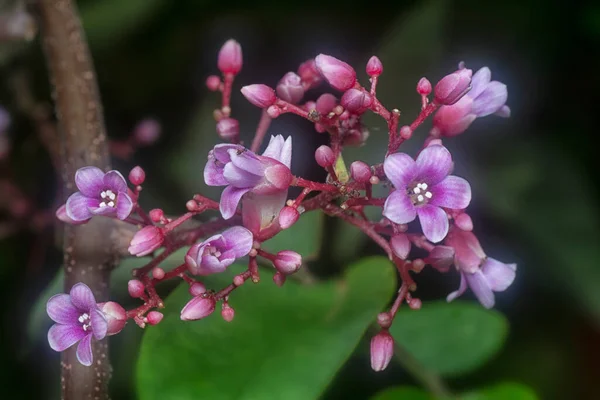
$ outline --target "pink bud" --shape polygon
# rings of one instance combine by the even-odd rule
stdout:
[[[382,330],[377,335],[372,338],[370,347],[371,359],[371,366],[374,371],[383,371],[389,364],[393,355],[394,340],[387,330]]]
[[[58,219],[63,222],[72,225],[79,225],[87,223],[89,219],[81,221],[76,221],[70,218],[69,217],[66,212],[66,204],[62,204],[57,210],[55,214]]]
[[[351,112],[355,114],[361,114],[365,112],[373,103],[373,99],[371,95],[361,90],[352,88],[346,91],[343,95],[341,99],[341,105]]]
[[[162,209],[152,209],[149,213],[149,215],[152,221],[155,222],[160,222],[164,217],[164,213]]]
[[[136,298],[142,297],[144,294],[145,288],[144,284],[140,281],[136,279],[133,279],[128,281],[128,291],[131,297]]]
[[[436,85],[434,95],[435,95],[434,100],[437,104],[444,105],[452,105],[462,98],[470,89],[472,70],[464,68],[458,70],[453,73],[446,76],[439,81]]]
[[[279,82],[276,88],[277,94],[282,100],[295,104],[302,100],[304,93],[304,89],[302,83],[301,77],[293,72],[287,72]]]
[[[344,135],[343,142],[344,145],[353,146],[361,146],[365,143],[369,136],[369,130],[363,127],[360,127],[356,129],[351,129]]]
[[[444,244],[453,248],[455,253],[454,255],[455,265],[464,272],[472,274],[479,270],[481,263],[486,259],[486,255],[481,246],[476,236],[471,232],[458,229],[451,229],[444,242]]]
[[[113,335],[119,333],[124,327],[127,321],[127,314],[125,309],[120,305],[118,303],[109,301],[104,303],[99,303],[98,306],[100,310],[104,315],[108,324],[107,335]]]
[[[316,110],[316,102],[314,101],[308,101],[304,104],[303,108],[308,111]]]
[[[223,73],[237,74],[241,71],[243,62],[242,51],[240,44],[236,41],[232,39],[230,39],[222,46],[219,52],[218,57],[218,61],[217,65],[219,70]]]
[[[135,234],[130,243],[128,250],[131,254],[140,257],[150,254],[161,246],[164,240],[164,234],[162,229],[155,226],[146,226]]]
[[[200,282],[196,282],[191,285],[189,289],[189,293],[193,296],[198,296],[206,292],[206,288],[205,285]]]
[[[195,297],[186,304],[182,310],[180,316],[181,320],[188,321],[196,320],[204,318],[208,316],[214,312],[216,303],[215,299],[211,296],[207,297],[201,295]]]
[[[428,256],[424,260],[424,262],[432,266],[442,272],[446,272],[453,263],[454,259],[455,252],[453,248],[449,246],[438,245],[433,248],[430,252]]]
[[[297,222],[299,218],[300,214],[296,208],[287,206],[280,211],[279,218],[279,224],[282,229],[287,229]]]
[[[406,126],[402,126],[400,130],[400,136],[404,139],[406,140],[411,138],[412,134],[412,128],[411,130],[410,126],[404,125]]]
[[[315,63],[318,70],[328,83],[334,88],[341,91],[345,91],[353,87],[356,81],[356,74],[353,68],[346,63],[329,55],[321,54],[315,58]]]
[[[455,219],[455,223],[457,227],[464,231],[472,231],[473,229],[473,222],[471,218],[468,214],[464,213],[460,213]]]
[[[223,304],[222,310],[221,311],[221,315],[223,319],[227,322],[231,322],[234,319],[235,313],[234,309],[227,304]]]
[[[317,85],[322,81],[322,77],[316,67],[315,61],[314,59],[310,59],[301,64],[298,69],[298,74],[301,78],[302,82],[307,84],[309,88],[311,88]]]
[[[332,149],[328,146],[322,144],[315,152],[315,160],[321,167],[326,168],[333,165],[335,162],[335,156]]]
[[[278,272],[273,276],[273,280],[276,285],[280,287],[284,284],[286,280],[286,276],[283,274],[279,272]]]
[[[315,106],[316,111],[323,115],[326,115],[331,112],[337,104],[337,98],[331,94],[326,93],[318,97]]]
[[[416,310],[420,309],[422,305],[422,301],[420,299],[416,298],[412,298],[409,302],[408,304],[411,309]]]
[[[164,315],[161,313],[157,311],[152,311],[148,313],[146,317],[149,324],[152,325],[157,325],[163,319]]]
[[[392,318],[389,312],[383,312],[379,314],[378,313],[377,320],[378,326],[379,324],[382,329],[387,329],[391,326],[392,322]]]
[[[145,180],[145,172],[140,166],[136,166],[130,171],[129,175],[129,179],[132,184],[137,186],[143,184]]]
[[[390,238],[390,245],[395,255],[402,259],[406,259],[410,251],[411,245],[409,240],[406,234],[396,234]]]
[[[372,77],[381,75],[383,71],[383,66],[380,60],[377,56],[372,56],[369,60],[366,66],[366,74]]]
[[[273,262],[275,266],[278,271],[285,275],[293,274],[301,267],[302,263],[302,259],[301,255],[293,251],[289,250],[285,250],[277,253],[275,260]]]
[[[246,99],[254,105],[261,108],[266,108],[274,104],[277,99],[274,90],[268,86],[261,84],[255,84],[251,85],[245,86],[241,89],[242,94],[246,97]]]
[[[221,80],[218,76],[214,75],[212,75],[206,78],[206,85],[209,90],[212,91],[216,91],[218,90],[220,85],[221,85]]]
[[[267,108],[267,114],[270,118],[274,119],[280,116],[282,110],[278,107],[276,105],[272,105]]]
[[[368,183],[372,175],[369,165],[361,161],[354,161],[350,166],[350,174],[354,180],[360,183]]]
[[[264,171],[264,176],[270,185],[278,190],[282,190],[287,189],[290,185],[292,181],[293,177],[289,168],[282,164],[276,164],[266,168]],[[259,190],[255,190],[255,194],[256,193],[260,194]],[[264,189],[267,190],[272,190],[270,189]]]
[[[143,146],[147,146],[153,144],[159,137],[161,133],[161,125],[156,120],[152,119],[146,119],[139,122],[134,129],[133,136],[138,145]]]
[[[417,89],[416,89],[419,94],[422,95],[426,96],[430,94],[432,90],[432,86],[430,82],[427,78],[423,77],[419,81],[417,85]]]
[[[226,140],[230,140],[238,137],[239,133],[239,123],[237,119],[231,118],[222,118],[216,125],[216,130],[220,138]]]
[[[164,278],[165,274],[165,270],[159,267],[156,267],[152,269],[152,275],[154,279],[160,280]]]

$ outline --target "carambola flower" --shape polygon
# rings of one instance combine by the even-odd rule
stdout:
[[[51,348],[56,351],[63,351],[79,342],[76,354],[80,363],[87,366],[91,365],[93,360],[91,342],[93,337],[97,340],[101,340],[107,335],[108,325],[106,317],[100,310],[91,289],[83,283],[78,283],[72,287],[69,294],[57,294],[48,300],[46,309],[49,316],[55,323],[48,332],[48,340]]]
[[[469,205],[471,198],[471,189],[469,184],[465,179],[449,174],[453,165],[450,153],[446,148],[440,145],[431,145],[422,150],[415,162],[408,154],[398,153],[390,155],[384,162],[384,173],[397,189],[388,196],[384,205],[383,215],[393,222],[399,224],[405,224],[414,220],[418,214],[423,232],[427,239],[435,243],[440,241],[448,234],[449,225],[446,213],[442,208],[457,209],[464,209]]]

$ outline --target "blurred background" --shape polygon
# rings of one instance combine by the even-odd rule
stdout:
[[[206,188],[200,178],[207,150],[218,141],[211,112],[221,100],[205,88],[205,77],[216,72],[216,52],[227,38],[236,38],[243,47],[244,67],[236,82],[232,104],[233,116],[240,120],[243,140],[250,141],[261,112],[244,100],[237,89],[245,84],[264,83],[274,87],[283,74],[319,53],[331,54],[353,65],[365,83],[364,65],[371,55],[377,55],[385,65],[378,94],[385,105],[402,109],[404,124],[416,117],[420,104],[414,86],[423,75],[435,82],[462,61],[475,70],[488,65],[494,78],[507,84],[512,115],[508,120],[491,116],[476,121],[464,135],[445,141],[456,159],[456,172],[470,181],[475,195],[469,211],[487,254],[506,262],[518,262],[517,280],[507,292],[497,295],[497,309],[506,316],[511,326],[503,349],[475,372],[447,379],[451,387],[459,390],[505,380],[526,383],[543,399],[600,399],[600,244],[598,148],[595,141],[600,35],[600,4],[591,2],[435,0],[382,3],[370,1],[305,1],[298,3],[264,0],[252,1],[85,0],[78,2],[97,71],[109,136],[116,141],[128,139],[139,122],[149,117],[161,123],[161,135],[153,145],[141,147],[131,157],[115,157],[114,166],[123,172],[142,164],[148,176],[143,198],[148,209],[159,205],[169,213],[178,213],[188,196],[199,191],[217,199],[218,192]],[[59,390],[58,355],[50,350],[45,339],[48,322],[31,328],[31,310],[58,273],[62,259],[55,230],[43,210],[55,210],[58,183],[50,159],[40,139],[40,126],[25,105],[30,97],[40,104],[50,104],[49,85],[38,38],[29,43],[0,42],[0,105],[9,112],[12,122],[3,134],[11,150],[0,159],[1,179],[17,185],[27,200],[22,210],[7,207],[11,189],[6,185],[0,194],[0,221],[18,216],[16,224],[0,223],[0,300],[4,306],[0,336],[0,384],[4,398],[53,398]],[[324,392],[323,398],[367,398],[384,387],[415,382],[398,365],[378,375],[370,372],[363,342]],[[326,220],[320,255],[314,262],[315,271],[333,275],[359,256],[378,253],[376,248],[356,237],[345,239],[337,221]],[[312,151],[326,139],[313,131],[311,124],[290,115],[275,119],[269,132],[294,135],[293,173],[317,180],[324,177],[314,166]],[[112,357],[119,360],[112,385],[113,399],[136,398],[134,369],[140,330],[115,338],[131,348]],[[458,276],[425,271],[416,278],[422,300],[442,299],[458,285]],[[385,129],[377,118],[368,118],[371,137],[364,148],[350,150],[347,163],[358,157],[375,163],[384,154]],[[415,150],[427,133],[428,125],[420,129],[405,150]],[[5,11],[13,2],[0,2]],[[308,94],[316,97],[325,87]]]

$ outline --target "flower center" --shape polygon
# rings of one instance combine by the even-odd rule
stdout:
[[[116,198],[117,196],[112,190],[108,189],[102,192],[101,191],[100,196],[102,200],[98,206],[102,208],[106,207],[110,207],[115,208],[116,206]]]
[[[423,182],[424,183],[417,183],[409,187],[408,194],[412,201],[413,205],[417,206],[427,204],[433,196],[431,192],[427,190],[428,188],[428,184]]]
[[[82,325],[83,330],[87,332],[91,327],[92,326],[90,316],[86,313],[84,313],[79,316],[78,320]]]
[[[216,247],[212,246],[207,246],[204,251],[204,255],[211,255],[217,258],[221,256],[221,252]]]

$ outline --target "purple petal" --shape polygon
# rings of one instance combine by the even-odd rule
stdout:
[[[413,221],[416,217],[417,211],[409,197],[402,188],[391,193],[386,200],[383,211],[383,215],[391,221],[400,224],[404,224]]]
[[[481,304],[486,308],[493,308],[495,301],[493,292],[483,274],[480,270],[479,270],[472,274],[466,274],[466,278],[469,286]]]
[[[131,213],[133,208],[133,202],[127,193],[123,192],[119,192],[118,194],[116,212],[117,218],[121,220],[125,220]]]
[[[278,223],[277,217],[284,206],[287,199],[287,189],[273,194],[263,195],[258,195],[251,193],[244,197],[242,208],[243,225],[256,235],[263,229],[271,225],[273,222]]]
[[[509,118],[511,114],[511,110],[510,109],[507,105],[503,105],[499,110],[495,112],[495,115],[505,118]]]
[[[471,82],[471,89],[467,95],[472,98],[475,98],[484,91],[491,79],[491,70],[487,67],[483,67],[476,72],[472,77]]]
[[[417,170],[415,162],[411,157],[403,153],[396,153],[387,157],[384,162],[384,171],[386,176],[393,184],[398,189],[404,189],[413,181],[416,176]]]
[[[247,229],[243,227],[239,226],[235,226],[226,230],[222,234],[226,241],[227,242],[226,247],[227,250],[232,250],[235,258],[243,257],[249,253],[252,248],[253,242],[253,236],[251,232]]]
[[[402,234],[397,234],[391,237],[390,241],[390,245],[393,251],[396,255],[402,259],[406,259],[410,251],[411,245],[407,235],[400,233]]]
[[[461,278],[459,288],[458,290],[450,293],[447,297],[447,302],[451,302],[452,301],[463,294],[466,290],[467,288],[467,282],[464,273],[461,273]]]
[[[223,175],[224,165],[218,166],[214,158],[209,158],[205,166],[204,173],[204,179],[206,184],[210,186],[224,186],[228,185],[228,182]]]
[[[430,192],[432,193],[432,198],[428,203],[437,206],[460,210],[465,208],[469,205],[471,198],[471,188],[468,182],[464,179],[456,176],[452,175],[448,176],[442,181],[430,188]]]
[[[69,325],[55,324],[48,330],[48,341],[51,348],[56,351],[63,351],[79,341],[87,335],[80,325]]]
[[[497,81],[492,81],[487,86],[485,90],[473,101],[472,112],[479,117],[484,117],[499,111],[506,102],[508,94],[506,85]]]
[[[209,158],[212,156],[221,163],[225,164],[231,161],[230,154],[230,150],[234,150],[238,152],[242,152],[247,150],[243,146],[239,145],[231,144],[220,144],[215,146],[209,154]]]
[[[82,194],[83,194],[87,197],[92,197],[99,198],[100,192],[104,189],[104,184],[103,179],[105,174],[102,170],[96,167],[85,167],[77,170],[75,177],[75,181],[76,185]]]
[[[279,160],[283,146],[284,140],[282,135],[275,136],[271,136],[270,140],[266,148],[262,154],[265,157],[269,157],[274,159]]]
[[[434,243],[440,242],[448,234],[449,224],[447,216],[444,210],[439,207],[431,205],[425,205],[417,208],[417,212],[424,235],[430,241]]]
[[[237,209],[239,203],[243,195],[250,191],[250,188],[236,188],[232,186],[227,186],[223,191],[221,196],[220,203],[220,211],[224,219],[230,219],[235,213]]]
[[[96,207],[90,208],[90,212],[94,215],[106,216],[110,216],[111,217],[116,216],[117,210],[116,208],[107,206],[103,207]]]
[[[278,161],[285,165],[289,168],[291,168],[292,148],[292,138],[293,137],[289,136],[288,137],[285,141],[280,154]]]
[[[247,171],[236,166],[232,163],[228,163],[224,169],[224,176],[228,183],[229,184],[237,188],[251,188],[259,184],[263,178],[263,177]]]
[[[91,343],[92,339],[92,334],[90,333],[85,336],[78,345],[76,353],[77,358],[80,363],[85,366],[89,366],[92,364],[93,358]]]
[[[448,176],[452,167],[452,160],[450,152],[444,147],[440,145],[431,145],[422,150],[416,160],[417,175],[415,180],[429,184],[430,186],[438,183]]]
[[[216,257],[212,255],[206,255],[202,257],[201,263],[198,269],[198,275],[207,275],[224,272],[228,266],[233,263],[234,259],[230,259],[221,261]]]
[[[57,294],[50,298],[47,303],[46,308],[48,316],[54,321],[60,324],[76,324],[81,313],[72,303],[69,295],[65,294]]]
[[[252,152],[248,150],[241,152],[231,149],[229,152],[231,159],[231,163],[242,170],[255,175],[261,176],[264,170],[264,166],[258,157]],[[227,169],[227,164],[224,168]]]
[[[481,270],[491,289],[494,291],[498,292],[506,290],[514,281],[516,274],[516,264],[506,264],[492,258],[487,258],[482,265]]]
[[[123,192],[127,192],[127,184],[125,179],[121,173],[115,170],[112,170],[104,175],[103,181],[104,185],[104,189],[111,189],[114,193]]]
[[[71,301],[76,308],[82,311],[87,312],[97,307],[95,298],[91,290],[88,286],[83,283],[77,283],[71,288],[70,293]]]
[[[89,209],[98,208],[100,201],[96,198],[92,198],[84,196],[81,192],[76,192],[69,197],[66,203],[65,209],[67,216],[71,219],[75,221],[85,221],[90,219],[93,215]]]
[[[107,335],[108,326],[107,319],[101,311],[96,308],[90,311],[90,316],[93,334],[96,339],[99,340],[103,339]]]

